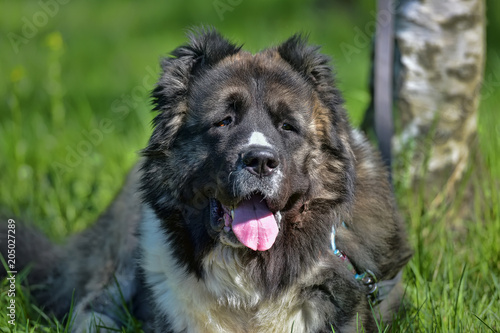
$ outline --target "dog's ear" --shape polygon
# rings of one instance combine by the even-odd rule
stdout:
[[[187,106],[186,102],[193,77],[203,71],[213,66],[223,59],[238,52],[242,48],[224,39],[214,28],[201,28],[191,31],[189,35],[190,43],[179,47],[172,52],[170,57],[163,59],[161,63],[162,73],[158,82],[152,93],[154,110],[160,113],[152,120],[155,129],[148,146],[142,153],[146,155],[155,154],[168,148],[180,127],[187,111]]]
[[[296,34],[277,47],[278,54],[297,71],[305,76],[309,80],[319,87],[330,86],[334,87],[334,77],[329,63],[331,59],[327,56],[319,52],[320,48],[319,46],[308,45],[307,37],[301,34]]]

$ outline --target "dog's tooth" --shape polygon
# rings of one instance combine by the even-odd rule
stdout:
[[[228,232],[232,229],[228,226],[225,226],[223,230],[227,233],[230,233]]]
[[[235,208],[231,209],[231,217],[233,221],[234,219],[234,209]]]
[[[281,227],[281,221],[282,217],[280,211],[279,211],[275,213],[275,217],[278,228],[279,230]]]

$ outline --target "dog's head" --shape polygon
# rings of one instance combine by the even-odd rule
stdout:
[[[284,224],[300,224],[300,215],[309,201],[315,199],[331,200],[332,204],[340,206],[351,202],[353,194],[353,160],[348,141],[348,126],[340,95],[335,88],[328,58],[318,53],[318,48],[307,45],[303,37],[296,35],[277,47],[253,55],[230,43],[213,30],[192,34],[190,44],[178,48],[162,63],[163,73],[153,94],[155,108],[159,113],[154,120],[154,132],[144,153],[146,159],[144,166],[143,188],[145,199],[161,217],[176,209],[193,221],[197,219],[205,221],[205,226],[213,238],[233,247],[245,246],[254,250],[266,251],[272,246]]]

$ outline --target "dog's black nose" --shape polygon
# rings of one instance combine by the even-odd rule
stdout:
[[[265,176],[269,176],[279,164],[279,160],[276,152],[268,148],[260,147],[259,148],[255,147],[244,153],[242,160],[245,168],[251,173],[260,177]]]

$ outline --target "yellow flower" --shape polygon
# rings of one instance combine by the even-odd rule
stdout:
[[[54,51],[59,51],[62,49],[63,45],[63,41],[61,33],[58,31],[57,31],[50,33],[46,38],[46,43],[51,50]]]
[[[18,82],[22,80],[25,75],[25,71],[23,66],[21,65],[16,65],[18,66],[14,67],[10,74],[10,78],[12,82]]]

